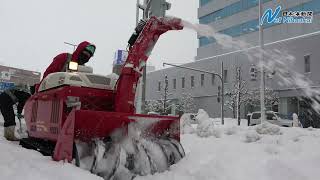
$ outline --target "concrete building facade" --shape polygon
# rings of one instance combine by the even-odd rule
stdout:
[[[27,86],[26,88],[27,88],[34,85],[34,84],[39,83],[41,78],[41,74],[40,72],[32,71],[21,69],[5,66],[0,65],[0,83],[4,85],[4,84],[9,83],[13,83],[11,84],[16,85],[21,84]],[[6,87],[2,87],[1,89],[0,87],[0,91],[4,89]]]
[[[199,46],[197,50],[197,56],[194,62],[184,64],[183,66],[196,68],[221,74],[221,62],[225,63],[223,71],[225,77],[225,92],[231,91],[234,87],[235,76],[236,72],[235,67],[241,67],[241,78],[246,82],[248,90],[259,88],[260,82],[260,75],[258,72],[255,80],[252,76],[252,72],[253,67],[258,67],[259,61],[248,58],[248,54],[253,54],[259,51],[259,11],[258,0],[200,0],[198,12],[199,22],[205,24],[212,26],[217,32],[231,36],[235,40],[246,42],[251,46],[244,49],[227,48],[219,43],[213,38],[198,36],[199,40]],[[271,78],[266,78],[266,87],[278,92],[280,98],[279,103],[274,110],[285,115],[290,115],[293,113],[301,114],[302,110],[300,97],[304,96],[305,92],[304,88],[296,84],[286,84],[286,77],[289,79],[295,76],[294,72],[299,73],[300,81],[310,79],[312,82],[308,88],[317,89],[320,85],[320,73],[318,70],[320,67],[320,53],[319,49],[320,45],[320,0],[283,0],[277,1],[267,0],[263,0],[263,9],[275,8],[281,5],[282,10],[293,11],[313,11],[313,22],[309,24],[264,24],[264,42],[266,51],[286,52],[294,58],[292,65],[288,66],[288,73],[286,74],[283,69],[275,69],[275,75]],[[189,93],[194,97],[197,108],[205,109],[211,117],[216,117],[220,116],[220,104],[217,100],[218,92],[218,88],[221,84],[220,79],[209,74],[205,74],[188,70],[171,67],[149,73],[147,77],[147,100],[154,100],[161,99],[161,92],[164,82],[164,77],[167,76],[169,81],[169,99],[179,99],[183,92]],[[244,103],[241,107],[241,116],[244,117],[246,113],[258,110],[260,107],[251,107]],[[226,116],[231,118],[232,112],[226,107]],[[272,59],[265,59],[265,61],[273,62]],[[231,97],[226,96],[226,100]]]

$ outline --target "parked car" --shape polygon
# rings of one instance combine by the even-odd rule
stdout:
[[[266,111],[266,117],[267,121],[273,124],[274,124],[285,127],[292,127],[292,125],[293,121],[289,119],[282,119],[279,114],[277,116],[277,113],[273,111]],[[251,114],[250,121],[250,126],[260,124],[261,122],[261,112],[254,112]]]

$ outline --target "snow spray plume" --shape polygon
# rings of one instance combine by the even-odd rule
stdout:
[[[257,64],[261,67],[263,65],[266,71],[272,72],[276,71],[277,75],[281,81],[278,81],[278,84],[282,86],[293,87],[297,89],[301,89],[304,96],[309,97],[312,103],[312,108],[320,114],[320,98],[316,96],[319,95],[320,91],[313,88],[312,86],[313,82],[308,78],[304,75],[294,70],[294,65],[296,61],[295,57],[289,54],[286,49],[282,47],[281,50],[275,49],[262,50],[258,47],[254,47],[254,46],[244,41],[240,40],[234,39],[230,36],[223,34],[219,33],[212,27],[208,25],[200,24],[193,24],[189,22],[182,20],[183,27],[195,30],[200,36],[204,36],[208,38],[214,38],[218,44],[225,48],[229,48],[233,51],[243,52],[248,58],[250,62]],[[264,60],[263,62],[259,61],[262,52]],[[212,59],[210,57],[205,59]]]

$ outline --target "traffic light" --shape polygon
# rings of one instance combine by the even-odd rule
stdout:
[[[253,81],[257,80],[257,69],[255,65],[251,65],[250,70],[249,74],[250,73],[251,80]]]

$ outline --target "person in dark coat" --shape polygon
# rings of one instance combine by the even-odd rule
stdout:
[[[25,103],[31,95],[23,90],[19,88],[13,88],[11,89],[6,90],[0,94],[0,110],[2,115],[4,119],[4,136],[7,140],[11,141],[15,141],[19,139],[14,135],[16,123],[15,122],[15,115],[13,105],[17,104],[17,115],[18,119],[23,117],[22,112]]]
[[[62,72],[68,70],[66,69],[70,61],[76,62],[80,65],[83,65],[89,61],[89,60],[94,54],[96,48],[95,45],[92,44],[86,41],[84,41],[79,44],[73,54],[66,53],[62,53],[58,55],[54,58],[52,63],[49,66],[44,73],[43,78],[43,79],[48,75],[51,73],[58,72]]]

